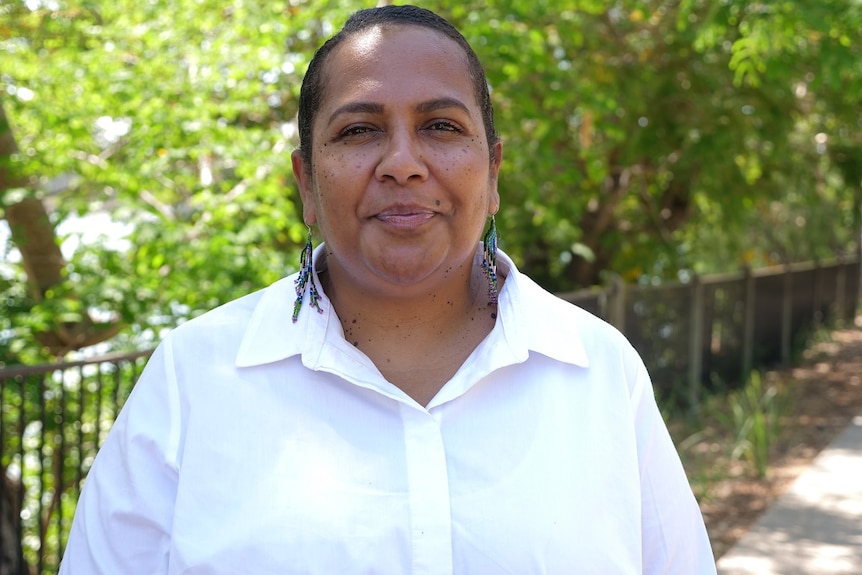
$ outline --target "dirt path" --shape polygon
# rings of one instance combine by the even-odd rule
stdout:
[[[848,425],[854,416],[862,412],[862,315],[856,319],[856,325],[832,333],[828,341],[818,343],[808,350],[798,366],[774,372],[769,375],[781,381],[793,398],[793,406],[782,425],[780,440],[771,460],[770,470],[766,479],[758,479],[742,473],[735,477],[733,473],[710,489],[709,497],[702,500],[701,505],[716,557],[723,555],[760,516],[824,447]]]

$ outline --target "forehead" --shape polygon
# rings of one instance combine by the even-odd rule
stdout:
[[[322,70],[324,88],[320,108],[332,107],[352,98],[367,97],[390,99],[407,99],[424,95],[428,97],[446,95],[463,98],[466,105],[479,109],[466,53],[459,44],[441,32],[420,26],[406,25],[378,25],[348,37],[331,53]]]

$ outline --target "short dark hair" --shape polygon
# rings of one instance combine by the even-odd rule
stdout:
[[[310,63],[302,83],[299,100],[298,127],[300,142],[300,151],[306,166],[310,168],[312,157],[312,132],[313,122],[324,96],[325,87],[324,67],[331,52],[348,38],[376,26],[397,25],[406,25],[422,27],[438,32],[455,41],[464,50],[476,98],[480,107],[489,148],[493,161],[494,147],[498,139],[494,123],[493,109],[484,68],[475,52],[461,33],[449,22],[430,10],[410,5],[388,5],[380,7],[357,11],[349,18],[340,31],[326,41],[316,52]]]

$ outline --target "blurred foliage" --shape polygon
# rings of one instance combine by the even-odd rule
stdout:
[[[500,215],[501,244],[525,271],[553,291],[598,283],[611,271],[631,281],[650,281],[784,261],[823,258],[854,249],[862,202],[862,5],[852,0],[785,1],[699,0],[467,0],[422,2],[451,20],[473,44],[487,68],[499,130],[505,142]],[[18,147],[5,166],[28,184],[0,191],[0,209],[30,195],[44,198],[56,226],[99,213],[124,224],[125,237],[80,240],[65,269],[66,282],[34,302],[12,245],[4,246],[0,272],[0,362],[34,361],[44,356],[33,335],[50,323],[86,311],[127,325],[113,346],[141,346],[158,338],[162,330],[295,270],[305,230],[288,157],[296,141],[295,112],[301,78],[314,49],[355,10],[372,2],[289,0],[254,3],[243,0],[0,0],[0,99]]]

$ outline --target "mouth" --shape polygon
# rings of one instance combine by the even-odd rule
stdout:
[[[398,206],[386,209],[376,214],[374,218],[390,226],[401,228],[414,228],[426,223],[435,217],[436,212],[425,208],[414,206]]]

